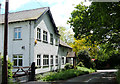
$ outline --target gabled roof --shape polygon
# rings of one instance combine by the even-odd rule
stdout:
[[[59,35],[58,32],[57,28],[53,19],[52,15],[50,11],[50,8],[48,7],[45,7],[41,8],[29,10],[26,10],[17,12],[9,13],[8,16],[8,21],[9,23],[18,22],[27,21],[36,20],[40,18],[40,17],[46,13],[48,13],[50,17],[50,19],[54,27],[55,32]],[[4,14],[0,15],[0,24],[3,24],[4,22]]]
[[[26,10],[17,12],[9,13],[8,16],[8,21],[9,23],[12,22],[24,21],[29,20],[35,20],[39,18],[44,12],[48,11],[49,8],[47,7],[42,8],[34,9],[30,10]],[[0,18],[0,23],[4,23],[4,14],[0,15],[1,20]]]
[[[73,47],[71,47],[66,43],[61,40],[60,39],[60,44],[58,45],[65,47],[73,49],[71,48]]]

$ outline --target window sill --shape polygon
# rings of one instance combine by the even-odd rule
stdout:
[[[49,43],[52,45],[53,45],[53,43]]]
[[[43,68],[49,68],[49,66],[43,66]]]
[[[48,41],[43,41],[44,43],[48,43]]]
[[[41,41],[41,39],[36,39],[37,41]]]
[[[55,65],[50,65],[52,67]]]
[[[56,43],[55,46],[58,46]]]
[[[13,39],[13,41],[21,40],[23,39]]]
[[[37,66],[36,69],[42,68],[41,67],[41,66]]]

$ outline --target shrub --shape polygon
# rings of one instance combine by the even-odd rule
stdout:
[[[74,77],[84,74],[85,73],[80,70],[68,69],[68,70],[57,72],[52,72],[45,76],[40,76],[42,75],[35,77],[39,80],[40,79],[43,81],[51,81],[60,80],[64,80]]]
[[[66,69],[71,69],[72,68],[72,64],[68,63],[65,64],[65,69],[68,70]]]
[[[118,84],[120,84],[120,68],[116,74],[116,77]]]
[[[9,59],[8,62],[8,79],[11,79],[13,75],[12,72],[12,65],[13,65],[10,61]],[[3,56],[2,58],[2,66],[3,64]]]
[[[92,67],[92,66],[89,53],[87,53],[89,52],[85,50],[81,50],[76,54],[78,54],[78,58],[79,62],[82,62],[83,63],[85,67],[89,68]]]

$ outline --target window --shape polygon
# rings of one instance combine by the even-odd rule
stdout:
[[[14,39],[21,39],[21,28],[20,27],[18,28],[14,28]]]
[[[41,55],[37,55],[37,66],[41,66]]]
[[[58,65],[58,56],[56,56],[56,65]]]
[[[50,60],[52,66],[53,64],[53,55],[51,55]]]
[[[53,44],[53,34],[50,34],[50,44],[54,45]]]
[[[49,66],[49,55],[43,55],[43,66]]]
[[[13,66],[23,66],[23,56],[21,55],[13,55]]]
[[[48,38],[47,40],[47,32],[45,31],[43,31],[43,42],[47,42]]]
[[[41,40],[41,29],[39,28],[37,28],[37,40]]]
[[[64,64],[64,57],[62,57],[62,64]]]
[[[59,40],[57,38],[55,41],[56,43],[55,44],[56,46],[59,45]]]

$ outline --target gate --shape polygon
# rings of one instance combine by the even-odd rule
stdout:
[[[21,77],[21,79],[25,79],[23,78],[22,77],[26,77],[26,80],[29,81],[34,81],[35,79],[35,62],[33,62],[31,66],[23,67],[14,67],[14,69],[18,69],[14,72],[13,73],[13,79],[14,77],[16,81],[20,81],[19,77],[20,78]]]

